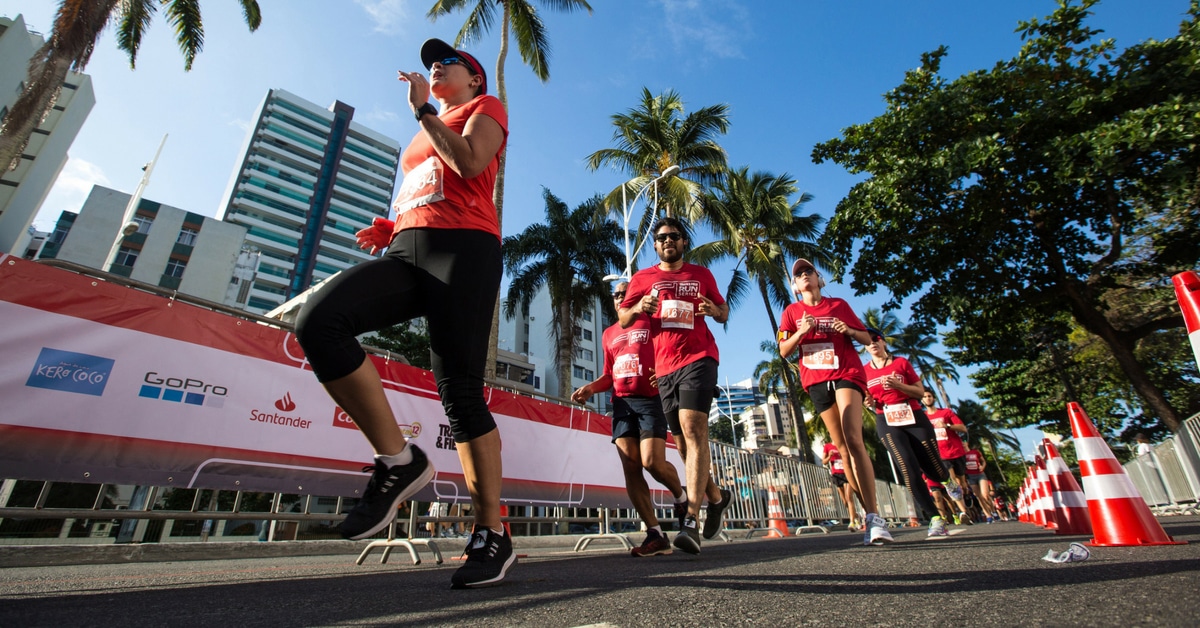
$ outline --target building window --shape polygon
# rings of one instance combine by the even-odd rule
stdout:
[[[594,372],[590,370],[577,365],[573,365],[573,376],[576,378],[590,381],[594,379]]]
[[[529,351],[529,345],[528,341],[524,341],[522,344],[522,353],[526,355],[528,355]]]
[[[186,265],[186,261],[174,259],[173,258],[168,261],[166,268],[165,273],[168,276],[179,278],[183,276]]]
[[[52,243],[61,245],[69,233],[70,229],[70,225],[57,225],[50,239]]]
[[[132,221],[138,224],[138,229],[137,233],[146,234],[148,233],[152,225],[153,219],[143,215],[135,215]]]
[[[114,265],[133,267],[135,263],[140,251],[138,250],[126,247],[120,247],[114,260]]]
[[[587,322],[591,322],[593,319],[591,310],[587,310],[582,313],[581,317],[583,321]]]
[[[181,229],[177,239],[177,243],[183,245],[194,246],[198,231],[185,227]]]
[[[583,339],[587,341],[593,341],[593,332],[589,329],[584,329],[582,335]]]
[[[577,348],[576,351],[576,358],[587,361],[593,361],[593,351],[589,349]]]

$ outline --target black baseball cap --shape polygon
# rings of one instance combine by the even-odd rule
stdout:
[[[425,41],[422,45],[420,53],[422,63],[426,69],[430,69],[433,63],[452,57],[459,57],[465,61],[474,74],[481,76],[483,80],[480,93],[487,94],[487,75],[479,61],[468,53],[462,50],[457,50],[440,39],[432,38]]]

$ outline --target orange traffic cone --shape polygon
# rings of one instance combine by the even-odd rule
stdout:
[[[1031,518],[1030,522],[1040,527],[1045,527],[1046,523],[1044,516],[1044,512],[1041,508],[1040,498],[1038,494],[1035,466],[1028,466],[1029,480],[1029,496],[1030,512]]]
[[[1045,523],[1042,525],[1047,529],[1057,529],[1057,524],[1048,473],[1046,468],[1044,459],[1039,455],[1035,455],[1036,479],[1036,483],[1038,495],[1038,503]]]
[[[1025,477],[1022,483],[1018,498],[1018,521],[1025,523],[1031,523],[1029,503],[1029,478]]]
[[[1200,366],[1200,275],[1193,271],[1187,271],[1175,275],[1172,279],[1176,295],[1182,311],[1197,365]]]
[[[1044,445],[1047,453],[1046,468],[1049,478],[1057,528],[1056,535],[1069,535],[1092,534],[1086,498],[1081,488],[1051,441],[1044,439]]]
[[[790,535],[786,522],[784,513],[781,506],[778,494],[774,486],[769,486],[768,520],[769,530],[767,538],[783,538]]]
[[[1080,405],[1070,401],[1067,407],[1073,434],[1092,526],[1095,536],[1088,544],[1095,546],[1117,546],[1185,544],[1167,535],[1128,476]]]

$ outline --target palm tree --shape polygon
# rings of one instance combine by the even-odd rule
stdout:
[[[929,350],[935,342],[935,336],[926,332],[925,328],[916,324],[909,324],[904,326],[892,343],[893,352],[906,358],[918,372],[927,388],[931,385],[937,388],[941,395],[943,407],[949,408],[951,403],[944,385],[944,378],[958,383],[959,376],[953,363]]]
[[[517,47],[522,59],[543,83],[549,80],[549,66],[550,46],[544,25],[533,3],[525,0],[437,0],[426,16],[432,21],[461,9],[469,9],[466,20],[453,42],[456,49],[482,39],[495,22],[497,6],[501,8],[500,46],[493,78],[497,97],[507,111],[508,107],[505,74],[505,66],[509,48],[510,33],[515,36]],[[500,153],[493,194],[493,201],[496,208],[498,225],[502,230],[503,201],[505,185],[506,149]],[[498,340],[498,306],[493,318],[489,342],[485,377],[494,379]],[[570,12],[576,9],[585,9],[590,15],[592,10],[586,0],[540,0],[541,4],[553,10]]]
[[[128,53],[130,64],[133,68],[142,37],[159,5],[163,5],[167,20],[172,26],[185,61],[185,71],[190,70],[195,57],[203,45],[203,29],[198,0],[62,0],[56,15],[50,36],[30,61],[28,78],[23,91],[6,116],[0,129],[0,164],[6,169],[15,169],[31,135],[54,105],[69,71],[82,72],[89,61],[97,40],[111,20],[118,20],[117,42],[119,49]],[[245,21],[252,32],[262,23],[257,0],[237,0],[242,6]]]
[[[504,238],[502,247],[505,266],[509,269],[512,279],[504,306],[504,316],[511,320],[518,310],[527,315],[530,303],[544,284],[548,290],[553,312],[551,323],[559,372],[559,397],[565,399],[570,396],[573,358],[578,342],[575,330],[577,322],[597,301],[606,302],[611,299],[603,277],[611,268],[624,267],[623,251],[617,244],[623,232],[619,224],[596,217],[602,200],[598,195],[571,210],[548,190],[544,190],[547,223],[530,225],[520,234]]]
[[[862,322],[869,328],[873,328],[881,332],[886,342],[890,345],[897,340],[902,331],[902,324],[896,314],[892,312],[883,312],[879,308],[869,307],[863,313],[863,318]],[[865,346],[859,348],[859,354],[866,352]]]
[[[614,147],[598,150],[587,157],[587,167],[594,171],[605,164],[633,177],[612,191],[605,199],[605,206],[613,211],[621,207],[623,193],[630,200],[648,184],[673,166],[679,166],[679,175],[659,182],[658,198],[667,215],[682,215],[693,221],[698,217],[698,203],[702,189],[719,181],[726,168],[726,153],[714,138],[727,132],[729,125],[727,105],[712,105],[686,115],[681,97],[673,89],[655,97],[644,87],[639,105],[625,113],[612,115]],[[646,233],[657,209],[648,206],[640,221],[639,233]]]
[[[731,309],[738,307],[753,285],[757,288],[771,325],[769,332],[773,337],[778,328],[775,312],[791,303],[789,259],[803,257],[815,260],[827,267],[831,262],[827,254],[815,244],[822,220],[817,214],[805,215],[801,213],[802,206],[813,198],[805,193],[792,200],[799,192],[795,180],[786,174],[774,175],[763,172],[750,173],[746,166],[729,172],[702,196],[700,219],[710,226],[719,239],[695,247],[688,252],[688,260],[706,267],[721,259],[734,258],[735,263],[725,297]],[[799,399],[799,392],[793,372],[786,370],[782,375],[790,398]],[[797,443],[807,451],[809,443],[806,438]]]

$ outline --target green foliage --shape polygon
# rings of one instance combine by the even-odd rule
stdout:
[[[430,343],[427,323],[423,317],[414,320],[377,331],[373,335],[365,337],[363,343],[401,355],[413,366],[429,370],[431,365]]]
[[[556,363],[559,370],[559,397],[568,398],[571,391],[571,367],[578,339],[575,333],[576,324],[585,312],[593,309],[598,298],[601,303],[612,301],[608,286],[602,279],[610,270],[624,266],[623,254],[616,244],[623,236],[623,227],[602,217],[600,196],[594,197],[571,210],[547,189],[543,194],[546,204],[546,223],[534,223],[519,234],[504,238],[502,248],[505,265],[512,278],[503,308],[503,316],[512,319],[518,311],[527,316],[532,301],[544,285],[547,289],[553,312],[550,327],[556,349]]]
[[[704,186],[713,185],[722,179],[726,168],[726,153],[716,140],[717,136],[725,134],[729,126],[727,105],[712,105],[686,114],[682,98],[677,92],[669,90],[656,97],[643,87],[640,104],[622,114],[612,115],[614,147],[598,150],[587,157],[587,167],[594,171],[606,165],[631,176],[630,180],[614,189],[604,200],[605,208],[620,215],[626,209],[624,204],[632,201],[652,181],[674,166],[679,167],[678,175],[658,182],[657,198],[666,215],[682,216],[693,222],[699,217],[699,200]],[[649,203],[639,222],[637,233],[646,233],[659,208]]]
[[[1010,360],[1033,359],[1030,334],[1045,332],[1054,343],[1065,340],[1067,319],[1098,338],[1141,400],[1145,414],[1177,429],[1182,408],[1157,386],[1136,351],[1138,342],[1155,332],[1180,326],[1179,313],[1163,306],[1166,276],[1200,264],[1200,247],[1195,246],[1196,222],[1177,223],[1197,215],[1200,123],[1200,10],[1194,1],[1177,38],[1139,43],[1118,54],[1114,43],[1084,24],[1094,1],[1063,2],[1051,16],[1019,25],[1024,45],[1014,58],[951,80],[939,74],[945,47],[923,55],[920,67],[908,72],[903,83],[885,96],[887,110],[872,121],[847,128],[840,137],[815,146],[814,161],[833,161],[865,177],[839,204],[824,241],[847,264],[856,251],[852,285],[860,295],[883,287],[892,293],[885,310],[915,295],[914,314],[918,324],[955,324],[947,340],[965,363],[1011,368]]]
[[[709,440],[737,446],[744,442],[745,434],[745,424],[737,423],[737,434],[735,440],[734,433],[734,428],[729,418],[722,414],[717,420],[709,423]]]

